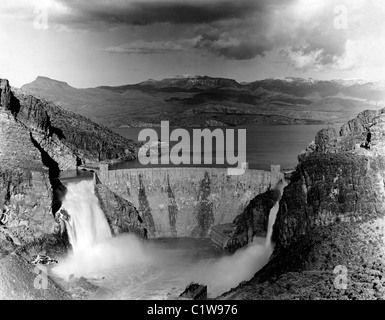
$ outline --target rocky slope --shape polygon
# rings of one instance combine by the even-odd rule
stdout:
[[[65,110],[51,103],[26,94],[19,90],[15,90],[14,95],[14,104],[10,106],[12,107],[17,120],[28,128],[31,132],[32,136],[41,147],[58,163],[61,170],[69,169],[73,169],[76,165],[113,159],[134,160],[137,148],[135,143],[120,136],[101,126],[96,124],[81,116]]]
[[[356,118],[344,125],[339,133],[331,129],[325,129],[318,133],[314,143],[299,158],[299,164],[291,179],[291,183],[285,188],[273,234],[277,246],[269,263],[255,275],[251,281],[221,297],[228,299],[385,299],[385,228],[385,189],[384,185],[385,173],[384,141],[385,127],[385,109],[378,111],[365,111]],[[367,128],[372,132],[372,146],[370,150],[359,147],[367,136]]]
[[[48,277],[46,281],[46,289],[45,286],[45,280],[42,280],[43,276],[41,271],[37,269],[20,256],[16,254],[11,254],[0,260],[0,300],[67,300],[72,299],[70,295],[66,293]],[[41,278],[39,280],[39,273]]]

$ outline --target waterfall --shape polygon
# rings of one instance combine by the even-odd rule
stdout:
[[[265,247],[268,248],[272,246],[272,239],[273,229],[277,215],[279,208],[279,200],[272,208],[270,211],[269,217],[268,228],[265,244]]]
[[[268,224],[267,237],[266,235],[265,247],[273,249],[272,239],[273,233],[273,229],[279,209],[280,204],[280,200],[282,196],[283,192],[283,189],[287,186],[287,182],[283,178],[278,184],[277,189],[279,192],[279,196],[277,201],[270,211]]]
[[[93,181],[83,181],[79,183],[72,183],[67,186],[67,193],[61,207],[65,209],[69,216],[65,221],[68,234],[74,253],[78,253],[91,248],[96,244],[104,241],[112,237],[110,228],[104,214],[99,205],[98,199],[95,194]]]

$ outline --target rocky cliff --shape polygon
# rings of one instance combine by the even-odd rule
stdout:
[[[19,90],[14,90],[13,99],[10,107],[17,120],[29,129],[33,138],[58,164],[61,170],[74,169],[78,165],[114,159],[129,160],[133,160],[137,151],[137,145],[132,141],[124,138],[114,133],[107,129],[92,122],[86,118],[61,108],[51,103],[26,94]]]
[[[355,119],[344,125],[339,132],[331,129],[325,129],[318,133],[314,142],[299,158],[299,163],[289,185],[285,188],[273,233],[276,247],[270,262],[254,276],[250,282],[224,295],[223,298],[247,299],[383,299],[385,292],[384,274],[385,270],[385,232],[385,210],[385,164],[383,135],[385,134],[384,120],[385,110],[363,112]],[[372,134],[372,147],[368,150],[359,146],[367,139],[368,129]]]
[[[132,203],[120,197],[105,186],[99,183],[95,187],[95,193],[99,200],[100,207],[105,214],[113,235],[117,235],[123,233],[133,233],[142,238],[146,238],[146,230],[141,217],[139,213]]]
[[[274,189],[270,189],[264,193],[258,194],[254,199],[253,198],[240,215],[237,216],[233,222],[236,227],[234,231],[231,235],[230,245],[229,250],[234,251],[252,242],[254,237],[266,237],[267,233],[270,211],[279,199],[280,195],[279,190]]]
[[[59,194],[66,190],[55,177],[62,170],[74,169],[80,164],[117,159],[135,159],[137,147],[132,141],[123,138],[81,116],[64,110],[46,101],[38,99],[19,90],[11,88],[7,80],[0,80],[0,239],[0,257],[20,248],[28,249],[28,251],[41,253],[55,247],[60,248],[65,240],[60,223],[55,220],[54,214],[60,207]],[[129,204],[121,203],[119,207],[123,208]],[[128,229],[122,226],[122,231]]]

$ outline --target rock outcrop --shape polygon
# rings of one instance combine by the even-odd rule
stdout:
[[[322,130],[307,151],[299,157],[300,162],[291,178],[291,183],[285,188],[273,233],[276,246],[270,262],[256,274],[250,282],[224,295],[223,298],[250,299],[385,299],[385,283],[383,277],[385,270],[385,158],[383,136],[385,132],[383,117],[385,110],[363,112],[355,119],[344,125],[339,133],[329,129]],[[368,129],[372,134],[372,147],[368,150],[360,147],[367,134]]]
[[[132,203],[120,197],[111,191],[105,186],[101,184],[97,184],[95,187],[95,193],[99,200],[99,203],[101,208],[105,214],[113,235],[117,235],[123,233],[133,233],[142,238],[146,238],[146,231],[144,227],[143,221],[139,213],[132,204]]]
[[[230,243],[232,243],[231,250],[235,250],[247,244],[252,242],[254,237],[266,237],[267,233],[270,211],[277,201],[279,200],[280,194],[279,190],[273,189],[258,195],[253,199],[250,202],[244,210],[233,222],[236,227],[234,231],[231,235]]]
[[[11,91],[8,80],[2,79],[0,79],[0,106],[6,110],[10,110],[11,98]]]
[[[9,169],[4,170],[0,168],[0,206],[1,210],[0,235],[0,240],[9,240],[10,243],[17,246],[35,242],[42,239],[46,236],[56,234],[58,226],[52,215],[51,209],[52,203],[52,190],[47,172],[29,171],[18,169],[13,170]],[[8,247],[12,250],[13,246],[9,245]],[[8,246],[3,246],[0,251]]]

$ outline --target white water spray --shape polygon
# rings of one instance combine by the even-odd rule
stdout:
[[[112,236],[110,228],[104,213],[100,207],[98,198],[95,194],[93,181],[84,181],[77,183],[70,183],[67,187],[67,192],[61,207],[68,213],[69,218],[64,220],[66,225],[68,235],[72,250],[67,256],[60,259],[61,263],[52,270],[55,275],[67,280],[70,275],[78,277],[82,276],[91,278],[103,277],[114,269],[141,264],[148,264],[150,261],[149,257],[157,256],[155,252],[149,253],[145,246],[139,239],[132,235],[126,235],[114,238]]]

